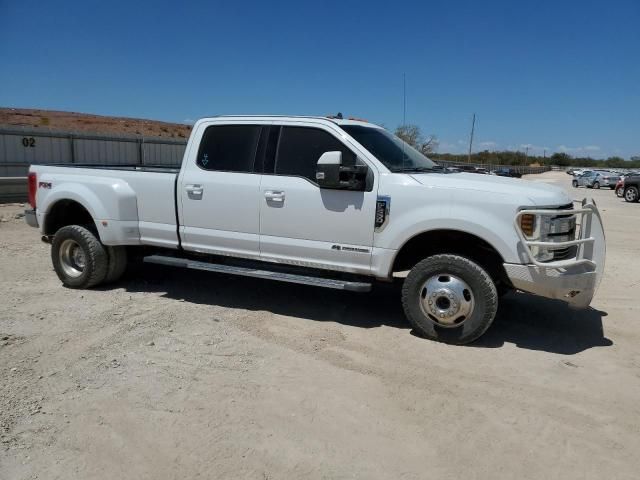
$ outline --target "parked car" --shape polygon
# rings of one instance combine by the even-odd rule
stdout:
[[[517,289],[567,302],[577,307],[588,307],[602,276],[605,258],[604,234],[596,204],[586,198],[576,210],[566,191],[553,185],[480,175],[446,174],[426,157],[384,129],[366,122],[319,117],[225,116],[201,119],[194,125],[180,168],[156,166],[32,165],[28,175],[30,209],[24,213],[28,225],[39,227],[43,241],[50,242],[53,268],[63,284],[70,288],[87,288],[118,280],[134,252],[149,263],[358,292],[369,292],[375,282],[393,282],[394,273],[409,271],[402,284],[402,303],[407,319],[423,337],[460,345],[477,339],[489,328],[497,312],[499,292]],[[215,282],[202,289],[215,291]]]
[[[572,181],[572,185],[575,189],[576,188],[580,186],[586,186],[586,184],[590,177],[595,176],[595,172],[588,170],[587,170],[575,175],[575,177]]]
[[[574,187],[584,186],[590,188],[598,189],[602,187],[605,188],[615,189],[617,183],[620,178],[615,172],[595,170],[593,171],[588,171],[574,179],[572,183]]]
[[[620,178],[616,184],[615,188],[615,192],[618,197],[622,198],[624,195],[624,189],[625,179],[629,177],[636,176],[640,176],[640,172],[625,172],[620,175]]]
[[[640,201],[640,175],[634,175],[625,177],[623,185],[623,194],[625,201],[634,203]]]
[[[516,170],[512,168],[508,168],[504,167],[505,168],[500,168],[493,171],[492,174],[495,175],[499,176],[517,178],[521,178],[522,174]]]
[[[616,172],[608,171],[602,171],[604,172],[599,172],[592,186],[594,188],[609,188],[612,190],[614,190],[617,183],[620,178],[620,174]]]

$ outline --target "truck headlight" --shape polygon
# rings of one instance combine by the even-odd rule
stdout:
[[[576,215],[563,215],[552,217],[545,215],[540,215],[526,214],[521,216],[520,221],[520,228],[527,240],[543,242],[556,243],[570,241],[575,239],[576,227]],[[531,251],[535,258],[541,262],[550,261],[559,258],[566,258],[575,252],[575,247],[565,247],[559,248],[536,246],[531,246]]]

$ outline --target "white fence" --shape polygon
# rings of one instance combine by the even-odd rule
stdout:
[[[54,163],[69,164],[116,164],[159,165],[176,166],[180,165],[186,144],[186,139],[155,137],[104,135],[71,132],[53,131],[30,127],[0,127],[0,177],[25,177],[30,164]]]
[[[106,135],[58,131],[29,127],[12,127],[2,126],[0,130],[0,202],[26,201],[27,195],[26,175],[31,164],[85,164],[102,165],[107,164],[130,165],[155,165],[180,166],[187,140],[178,138]]]

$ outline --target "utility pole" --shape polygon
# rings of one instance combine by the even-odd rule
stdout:
[[[472,120],[472,126],[470,136],[469,148],[468,155],[468,163],[471,163],[471,156],[473,140],[476,116],[474,112]]]
[[[525,165],[529,164],[528,163],[528,155],[529,147],[527,144],[525,151]]]

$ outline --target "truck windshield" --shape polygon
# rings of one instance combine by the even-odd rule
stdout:
[[[404,172],[438,170],[437,165],[417,150],[406,143],[399,138],[383,129],[367,127],[358,125],[341,125],[342,130],[343,129],[393,172]]]

